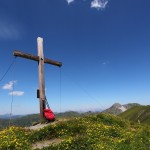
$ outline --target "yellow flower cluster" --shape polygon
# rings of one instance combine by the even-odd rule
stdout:
[[[30,146],[29,142],[28,141],[28,135],[22,128],[16,127],[11,127],[9,128],[4,130],[0,132],[0,149],[12,149],[19,150],[23,148],[29,148]]]

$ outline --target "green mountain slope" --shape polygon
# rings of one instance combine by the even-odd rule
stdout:
[[[39,115],[37,114],[31,114],[33,115],[29,115],[18,118],[13,119],[12,117],[11,121],[8,119],[0,119],[0,129],[3,129],[9,126],[9,122],[11,126],[20,126],[21,127],[30,126],[35,122],[39,122]]]
[[[129,119],[127,120],[143,123],[150,124],[150,106],[134,106],[136,107],[131,107],[133,108],[129,109],[126,111],[118,115],[119,116],[125,119]]]
[[[148,150],[150,147],[150,126],[148,125],[132,124],[128,121],[116,116],[100,113],[102,114],[84,116],[84,117],[73,118],[69,120],[65,121],[61,121],[51,124],[44,128],[33,131],[18,127],[11,127],[4,130],[0,132],[0,149],[11,149],[13,150],[26,149],[30,150],[34,148],[33,145],[37,145],[40,143],[47,141],[60,141],[46,146],[45,148],[43,147],[40,149],[47,150],[59,150],[57,149],[66,150],[121,150],[125,149],[126,150]]]
[[[12,118],[10,124],[13,126],[17,126],[24,127],[33,125],[33,123],[38,122],[39,122],[39,114],[30,114],[32,115],[28,115],[18,118]],[[81,116],[81,114],[77,112],[73,111],[66,111],[68,112],[59,113],[55,114],[57,120],[57,118],[68,118]],[[0,119],[0,129],[3,129],[9,126],[9,119]]]
[[[67,112],[57,113],[55,114],[56,118],[61,118],[61,117],[65,118],[76,117],[81,116],[81,113],[79,113],[75,111],[65,111]]]

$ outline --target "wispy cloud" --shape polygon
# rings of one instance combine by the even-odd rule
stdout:
[[[107,63],[106,62],[102,62],[102,65],[106,65]]]
[[[13,86],[17,81],[11,81],[9,82],[2,87],[2,89],[7,90],[12,90]]]
[[[1,40],[6,40],[19,39],[21,35],[21,29],[17,22],[16,22],[13,20],[12,20],[8,17],[4,15],[0,15],[1,20],[0,21],[0,40],[3,39]]]
[[[18,96],[23,96],[24,94],[24,92],[22,91],[12,91],[14,92],[9,92],[9,95]]]
[[[75,1],[73,0],[66,0],[69,5],[71,3]]]
[[[93,0],[91,3],[91,8],[95,8],[99,10],[100,9],[105,9],[107,4],[108,4],[108,0]]]
[[[109,61],[106,61],[102,62],[102,65],[106,65],[110,63]]]

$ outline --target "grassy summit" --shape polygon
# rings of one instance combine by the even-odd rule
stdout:
[[[48,146],[41,149],[46,150],[85,150],[136,150],[146,150],[150,149],[150,125],[142,125],[134,123],[131,124],[130,122],[119,117],[107,114],[100,113],[100,114],[81,117],[75,118],[65,121],[61,121],[43,128],[35,131],[27,130],[23,128],[19,127],[11,127],[0,132],[0,149],[9,149],[13,150],[22,149],[29,149],[27,150],[33,149],[33,144],[37,144],[43,141],[58,140],[60,142],[52,144],[52,143]]]

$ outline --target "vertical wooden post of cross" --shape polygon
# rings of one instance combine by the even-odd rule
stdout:
[[[37,40],[38,52],[39,60],[38,64],[39,80],[39,94],[40,110],[40,121],[41,123],[45,122],[44,111],[45,107],[46,109],[45,98],[46,100],[45,93],[45,87],[44,72],[44,61],[43,46],[43,38],[38,37]]]

